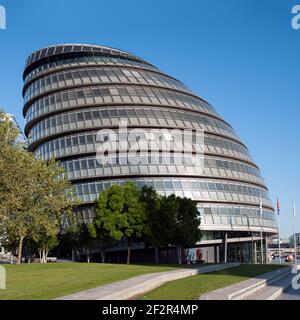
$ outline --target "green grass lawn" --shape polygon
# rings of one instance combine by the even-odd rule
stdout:
[[[241,266],[229,269],[218,271],[211,273],[198,275],[174,281],[167,283],[156,289],[137,298],[141,300],[177,300],[181,299],[186,300],[192,300],[197,299],[204,293],[240,282],[256,276],[282,267],[278,265],[241,265]]]
[[[23,300],[28,299],[32,300],[37,299],[49,299],[65,295],[83,290],[100,286],[143,274],[173,270],[176,266],[146,265],[129,265],[92,263],[88,264],[84,263],[53,263],[51,264],[32,264],[10,265],[4,265],[6,270],[7,280],[6,290],[0,290],[0,300],[21,299]]]

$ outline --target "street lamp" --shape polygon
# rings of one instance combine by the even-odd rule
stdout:
[[[295,231],[296,217],[296,208],[294,200],[293,202],[293,228],[294,244],[295,260],[295,264],[297,264],[297,248],[296,235]]]
[[[280,236],[280,204],[278,196],[277,198],[277,205],[278,221],[278,241],[279,239],[278,243],[279,255],[279,259],[280,265],[282,261],[281,260],[281,251]]]
[[[263,247],[263,226],[262,219],[263,213],[262,200],[261,193],[260,195],[260,232],[261,248],[261,263],[262,265],[264,260]]]

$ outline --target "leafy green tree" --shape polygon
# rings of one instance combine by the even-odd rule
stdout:
[[[5,172],[5,157],[7,153],[11,154],[11,147],[15,145],[18,135],[18,131],[13,124],[5,114],[4,110],[0,109],[0,192],[4,193],[6,186],[2,181],[7,177],[4,176]],[[1,223],[4,218],[4,211],[0,208],[0,222],[1,234],[7,234]],[[8,247],[9,245],[8,239],[2,239]],[[13,178],[13,173],[11,173],[9,177]]]
[[[199,228],[200,224],[200,220],[199,213],[196,203],[192,200],[187,198],[183,198],[177,197],[176,200],[177,204],[176,217],[176,221],[173,235],[171,241],[172,244],[176,245],[179,265],[182,263],[182,248],[187,247],[194,246],[201,238],[201,232]]]
[[[130,262],[130,251],[131,243],[138,240],[142,239],[144,231],[146,218],[145,212],[143,204],[140,200],[140,194],[139,190],[134,182],[128,181],[124,186],[124,209],[123,213],[126,217],[126,221],[127,223],[123,226],[122,231],[127,240],[128,244],[127,264],[131,263]]]
[[[61,227],[61,223],[63,215],[69,216],[74,205],[78,203],[72,196],[73,195],[72,190],[66,177],[63,168],[58,163],[53,160],[47,162],[36,159],[35,164],[35,182],[37,190],[35,205],[40,210],[35,216],[33,228],[33,239],[40,245],[39,250],[42,256],[42,262],[46,262],[47,256],[49,251],[58,245],[56,239]]]
[[[128,243],[127,263],[130,263],[130,247],[132,242],[142,238],[145,225],[145,220],[146,218],[143,204],[140,200],[140,193],[135,183],[129,180],[124,186],[114,185],[100,193],[95,212],[95,219],[94,221],[98,236],[100,235],[106,239],[111,239],[114,241],[118,241],[125,237]]]
[[[93,246],[95,242],[96,234],[96,229],[94,225],[95,224],[87,224],[83,223],[79,225],[78,226],[78,244],[82,252],[85,252],[87,259],[87,263],[91,262],[90,261],[91,253],[91,249]]]
[[[57,236],[55,235],[50,235],[43,237],[39,237],[35,242],[36,247],[39,255],[40,261],[40,263],[47,263],[48,253],[59,245],[59,241]]]
[[[161,202],[158,219],[156,223],[156,229],[152,229],[155,235],[160,243],[160,246],[167,247],[167,260],[169,263],[169,246],[173,244],[172,241],[175,233],[176,227],[176,216],[178,209],[178,205],[176,196],[172,193],[171,195],[162,197]]]
[[[37,250],[37,246],[36,242],[29,238],[25,238],[24,242],[24,246],[26,249],[25,254],[26,252],[26,257],[27,263],[30,263],[35,261]],[[11,250],[10,252],[12,252]]]
[[[173,194],[167,197],[160,197],[152,187],[144,186],[141,191],[140,199],[144,203],[147,217],[146,230],[146,242],[157,247],[167,247],[167,252],[169,256],[169,245],[175,245],[177,250],[179,264],[182,262],[181,252],[183,247],[192,246],[201,239],[201,233],[199,229],[200,222],[198,209],[195,203],[190,199],[177,197]],[[156,263],[157,261],[157,252],[156,254]]]
[[[24,239],[24,246],[26,250],[26,259],[28,263],[35,261],[36,255],[37,254],[38,254],[40,262],[41,263],[47,263],[48,253],[59,245],[59,241],[58,236],[55,235],[51,236],[45,236],[45,237],[41,235],[40,237],[35,236],[35,240],[31,239],[33,238],[28,238],[28,237]]]
[[[141,190],[140,193],[140,200],[144,205],[145,212],[148,224],[147,223],[147,228],[149,228],[149,232],[152,228],[152,222],[154,218],[157,218],[160,209],[161,203],[161,198],[153,187],[151,186],[144,185]],[[151,234],[149,233],[148,237],[151,237]],[[156,239],[152,239],[151,242],[152,242]],[[148,229],[147,232],[148,234]]]
[[[76,225],[74,221],[70,221],[71,223],[66,227],[65,227],[59,235],[60,240],[60,244],[63,248],[71,251],[71,257],[72,261],[75,261],[75,252],[77,249],[79,245],[79,236],[77,223]]]
[[[146,219],[145,234],[145,242],[149,245],[155,246],[155,258],[156,264],[158,261],[158,247],[167,247],[167,253],[169,256],[169,250],[168,248],[174,236],[175,229],[176,225],[176,216],[178,208],[177,200],[175,195],[161,197],[157,193],[153,188],[148,186],[144,186],[141,190],[140,200],[144,203],[147,220]]]
[[[18,253],[17,264],[21,263],[23,245],[24,239],[35,238],[41,238],[41,234],[45,237],[52,237],[59,232],[61,220],[63,214],[70,214],[71,210],[78,202],[73,195],[72,189],[62,167],[53,160],[47,162],[40,159],[35,159],[33,154],[24,150],[23,146],[16,142],[16,134],[13,128],[11,129],[7,120],[0,122],[0,223],[1,229],[5,231],[6,241],[11,243],[18,242]]]
[[[20,263],[21,259],[23,244],[24,239],[32,235],[34,220],[37,214],[37,209],[33,204],[33,200],[36,195],[33,191],[34,187],[34,177],[33,173],[34,159],[32,155],[20,149],[14,149],[10,147],[6,148],[6,152],[1,152],[0,163],[0,206],[1,224],[5,232],[8,242],[18,242],[18,257],[17,262]]]
[[[100,193],[96,205],[94,223],[96,229],[97,235],[97,239],[101,242],[102,260],[103,262],[103,252],[106,242],[110,239],[114,242],[121,240],[123,234],[120,228],[126,223],[125,218],[126,218],[123,214],[124,201],[123,192],[123,188],[118,185],[113,185]]]
[[[100,211],[96,209],[95,220],[94,218],[94,223],[93,223],[96,236],[96,244],[97,246],[100,250],[102,263],[105,263],[106,257],[106,250],[107,248],[112,246],[119,237],[114,237],[109,230],[110,230],[110,225],[112,228],[112,224],[115,217],[112,216],[108,217],[108,221],[104,218],[103,211],[100,210]],[[99,195],[99,199],[100,201],[100,197]]]

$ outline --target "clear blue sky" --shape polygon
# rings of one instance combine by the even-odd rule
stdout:
[[[9,112],[15,114],[23,127],[21,87],[22,89],[22,71],[26,57],[33,51],[41,47],[59,43],[91,43],[107,45],[132,52],[153,63],[166,72],[176,77],[185,83],[198,94],[209,101],[225,119],[231,123],[244,143],[248,146],[256,162],[261,168],[275,206],[276,195],[280,195],[282,210],[282,236],[288,236],[292,231],[291,213],[292,207],[291,202],[293,197],[298,205],[297,229],[300,233],[299,160],[300,129],[299,88],[300,62],[300,30],[296,31],[291,28],[291,10],[293,5],[300,4],[300,0],[193,0],[178,1],[174,0],[113,0],[50,0],[0,0],[7,10],[7,30],[0,30],[0,104]]]

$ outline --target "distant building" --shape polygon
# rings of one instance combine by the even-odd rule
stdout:
[[[280,244],[282,245],[289,246],[290,244],[290,238],[281,238],[280,240]],[[273,237],[275,238],[270,239],[269,244],[272,245],[278,245],[279,239],[278,241],[278,237]]]
[[[0,115],[0,123],[4,121],[8,121],[12,123],[14,127],[18,129],[19,133],[18,140],[21,142],[25,143],[27,146],[27,139],[24,134],[21,128],[14,115],[7,113],[4,110],[4,118],[3,116],[1,117]],[[4,109],[0,107],[0,111],[2,111]]]
[[[297,247],[300,246],[300,233],[296,233],[296,245]],[[289,242],[292,247],[294,247],[294,235],[291,235],[289,239]]]
[[[0,122],[7,121],[11,122],[12,123],[22,132],[16,120],[14,115],[7,113],[6,113],[2,107],[0,107],[0,111],[4,113],[4,115],[0,116]]]

